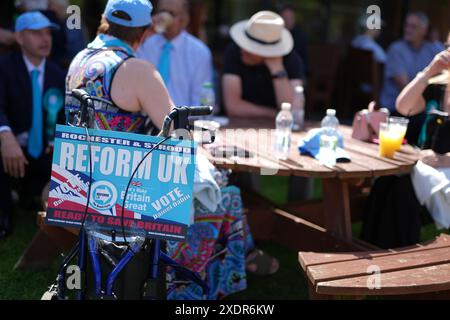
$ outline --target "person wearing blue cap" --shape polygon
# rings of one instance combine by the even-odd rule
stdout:
[[[17,18],[15,28],[15,38],[21,50],[4,56],[0,60],[0,162],[0,220],[0,239],[5,237],[11,232],[11,214],[13,210],[13,203],[11,195],[11,179],[19,179],[20,184],[24,189],[22,193],[28,196],[22,200],[31,199],[30,195],[40,194],[41,190],[48,181],[51,173],[51,157],[49,145],[52,140],[56,122],[61,122],[64,118],[63,110],[64,72],[56,65],[47,59],[50,54],[52,46],[52,37],[49,29],[56,27],[41,12],[27,12]]]
[[[148,119],[154,127],[161,128],[165,116],[174,106],[170,97],[159,74],[151,64],[135,57],[135,51],[146,37],[152,32],[151,23],[152,23],[151,14],[153,8],[149,0],[109,0],[105,9],[96,39],[75,57],[70,66],[66,81],[66,92],[70,93],[74,89],[84,89],[87,93],[104,101],[97,110],[96,128],[118,131],[132,131],[138,133],[148,132]],[[66,99],[66,108],[69,114],[80,106],[68,93]],[[117,121],[120,117],[121,121]]]
[[[77,55],[71,64],[66,81],[66,103],[67,115],[80,109],[79,103],[69,93],[74,89],[83,89],[90,95],[101,99],[96,99],[96,117],[94,127],[106,130],[123,131],[138,133],[148,133],[148,129],[144,124],[150,120],[154,126],[161,128],[164,117],[174,106],[160,74],[153,65],[146,61],[135,58],[134,53],[144,39],[154,31],[154,27],[150,26],[152,6],[148,0],[109,0],[107,4],[97,38],[84,50]],[[209,221],[195,222],[186,245],[182,243],[168,243],[168,255],[175,259],[181,264],[188,267],[197,266],[209,283],[211,288],[209,299],[216,299],[243,290],[246,286],[245,263],[245,251],[253,248],[251,236],[240,228],[244,225],[240,194],[238,189],[233,189],[222,193],[225,205],[220,205],[215,212],[200,206],[195,206],[195,216],[210,217]],[[169,299],[178,299],[189,294],[189,299],[204,298],[191,285],[181,292],[181,288],[173,281],[167,293]],[[252,257],[251,262],[264,260],[266,268],[259,264],[258,272],[269,274],[276,272],[278,268],[277,260],[269,259],[258,250]],[[204,233],[206,229],[214,236],[204,239]],[[215,254],[218,247],[225,254]],[[199,241],[202,241],[202,246],[198,246]],[[193,259],[182,259],[189,256]]]

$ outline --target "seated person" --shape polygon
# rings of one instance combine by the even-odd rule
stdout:
[[[426,223],[433,222],[432,218],[439,223],[436,216],[439,212],[434,211],[436,207],[424,202],[424,198],[420,193],[420,177],[424,173],[424,165],[432,168],[425,169],[428,174],[436,174],[441,178],[444,170],[450,168],[450,154],[438,154],[431,150],[422,150],[421,161],[413,171],[413,175],[387,177],[378,179],[373,187],[369,201],[369,207],[364,218],[362,239],[383,248],[396,248],[415,244],[420,241],[420,229]],[[398,98],[396,104],[397,111],[403,115],[415,115],[434,108],[449,112],[450,108],[449,92],[450,84],[449,77],[438,79],[433,77],[450,68],[450,51],[446,50],[438,54],[428,66],[410,83],[403,89]],[[449,225],[440,224],[448,229]],[[428,83],[440,83],[430,85]],[[433,181],[443,181],[437,179]]]
[[[108,101],[96,111],[103,115],[96,118],[95,128],[117,131],[124,131],[140,133],[144,133],[147,116],[155,127],[161,128],[164,118],[172,109],[174,105],[165,87],[161,76],[152,64],[135,57],[135,52],[142,42],[149,34],[150,30],[151,17],[146,15],[151,13],[151,4],[147,4],[145,0],[140,0],[135,3],[127,1],[122,4],[123,10],[113,10],[114,4],[121,1],[110,0],[107,5],[105,14],[102,18],[97,37],[87,47],[76,56],[70,65],[66,80],[66,92],[70,92],[74,89],[84,89],[89,95]],[[70,109],[78,105],[68,94],[66,98],[66,108]],[[97,70],[95,66],[99,64],[106,66],[91,76],[86,70]],[[117,115],[132,121],[117,121]],[[141,8],[142,12],[138,13],[136,8]],[[126,127],[120,126],[127,123]]]
[[[20,47],[20,52],[14,52],[1,57],[0,64],[0,142],[1,146],[0,185],[0,239],[6,237],[11,231],[11,217],[13,209],[13,200],[11,194],[11,183],[18,182],[24,189],[20,197],[27,196],[23,200],[31,199],[33,195],[38,195],[45,184],[49,179],[51,170],[51,155],[49,146],[52,141],[56,122],[64,119],[63,107],[64,79],[64,72],[56,65],[47,59],[52,47],[52,37],[50,31],[54,26],[44,15],[38,12],[29,12],[17,17],[15,38]]]
[[[282,103],[286,102],[293,103],[294,97],[294,87],[301,84],[304,73],[303,62],[297,53],[293,51],[293,38],[289,31],[285,28],[283,19],[275,13],[268,11],[263,11],[252,16],[250,20],[237,23],[230,30],[231,38],[235,41],[227,49],[225,53],[223,84],[224,104],[229,117],[258,117],[275,118]]]
[[[363,19],[360,20],[360,26],[363,32],[362,34],[355,37],[352,41],[352,47],[358,49],[370,51],[373,53],[373,56],[376,61],[381,64],[386,64],[386,53],[382,47],[378,44],[376,40],[381,34],[381,29],[371,29],[367,28],[367,20],[366,16],[363,16]]]
[[[430,79],[438,75],[443,71],[447,71],[450,67],[450,50],[444,50],[435,56],[431,63],[421,72],[406,86],[397,99],[396,106],[398,112],[404,116],[409,115],[413,116],[421,113],[425,111],[430,111],[430,108],[436,108],[448,112],[450,111],[450,99],[447,88],[448,88],[448,77],[439,83],[431,82],[436,83],[430,86]]]
[[[384,77],[384,81],[382,90],[380,94],[380,105],[389,109],[394,116],[396,113],[395,102],[399,95],[406,85],[412,81],[417,74],[427,66],[440,51],[433,44],[426,40],[426,35],[430,21],[426,15],[420,12],[410,12],[407,15],[404,25],[404,34],[402,39],[393,43],[388,49]],[[406,138],[410,144],[415,145],[418,139],[420,131],[425,119],[425,113],[420,113],[409,117],[410,121]]]
[[[119,131],[130,131],[131,126],[117,125],[123,123],[131,124],[137,119],[146,120],[145,112],[156,127],[161,128],[164,117],[174,106],[160,75],[150,63],[135,58],[135,51],[146,37],[155,30],[150,27],[152,6],[147,0],[110,0],[107,4],[97,38],[76,56],[69,69],[67,80],[67,92],[76,89],[84,89],[91,95],[107,100],[104,106],[99,105],[100,109],[95,111],[103,121],[96,119],[95,126],[101,129]],[[252,248],[251,241],[244,243],[244,228],[243,215],[239,192],[234,187],[228,190],[222,190],[222,202],[214,212],[203,205],[196,203],[195,224],[189,229],[189,236],[186,243],[168,244],[168,254],[181,264],[195,271],[201,272],[212,288],[210,298],[217,299],[245,288],[245,272],[246,254]],[[260,261],[269,261],[268,273],[274,273],[279,267],[274,259],[267,260],[267,256],[256,250],[249,255],[250,268],[257,268]],[[179,288],[175,291],[169,291],[169,298],[177,299],[186,298],[200,298],[190,293],[193,285]],[[92,75],[84,72],[99,61],[107,67]],[[133,132],[142,133],[148,132],[142,126],[133,126]],[[72,108],[76,107],[72,98],[67,96],[66,107]],[[134,121],[117,121],[118,116],[129,119]],[[223,254],[217,255],[216,248],[221,248]],[[235,285],[231,282],[238,278],[242,279]]]
[[[162,0],[158,2],[158,13],[165,12],[171,14],[173,20],[164,33],[154,35],[148,38],[139,49],[137,53],[138,57],[149,62],[158,67],[159,72],[162,76],[168,91],[176,106],[193,106],[201,104],[201,93],[204,83],[213,81],[212,56],[209,48],[198,39],[188,33],[186,29],[189,22],[189,6],[187,0]],[[157,14],[154,19],[161,18]]]

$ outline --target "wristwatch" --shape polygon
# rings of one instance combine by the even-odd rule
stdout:
[[[277,72],[273,74],[272,75],[272,79],[278,79],[287,78],[288,76],[288,74],[286,70],[282,70]]]

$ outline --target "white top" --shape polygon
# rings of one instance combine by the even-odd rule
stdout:
[[[434,220],[438,228],[448,229],[450,226],[450,168],[446,168],[436,169],[420,161],[419,161],[411,174],[412,182],[415,192],[420,204],[426,206]]]
[[[23,57],[23,58],[29,74],[30,76],[30,81],[31,79],[31,72],[36,69],[40,71],[38,80],[41,90],[42,91],[43,91],[44,83],[44,75],[45,69],[46,59],[43,59],[39,66],[37,66],[37,67],[32,64],[24,54]]]
[[[44,75],[45,69],[46,59],[43,59],[39,66],[35,67],[23,53],[24,64],[25,63],[27,70],[29,74],[30,80],[31,82],[31,71],[35,70],[36,69],[40,71],[38,81],[41,89],[41,93],[43,92],[44,82]],[[8,126],[1,126],[0,129],[0,133],[3,132],[8,131],[12,131],[10,127]]]
[[[212,57],[210,50],[205,44],[185,31],[182,31],[182,33],[171,41],[173,46],[170,57],[170,83],[166,85],[170,95],[174,102],[178,106],[195,106],[200,104],[200,96],[204,82],[213,82]],[[162,34],[157,34],[148,38],[138,50],[136,56],[151,63],[158,69],[158,66],[162,51],[167,40]]]

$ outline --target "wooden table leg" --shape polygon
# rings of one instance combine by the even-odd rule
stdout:
[[[350,207],[349,186],[347,181],[339,179],[324,179],[323,184],[324,218],[325,227],[329,233],[338,238],[349,241],[352,241],[351,217]]]

